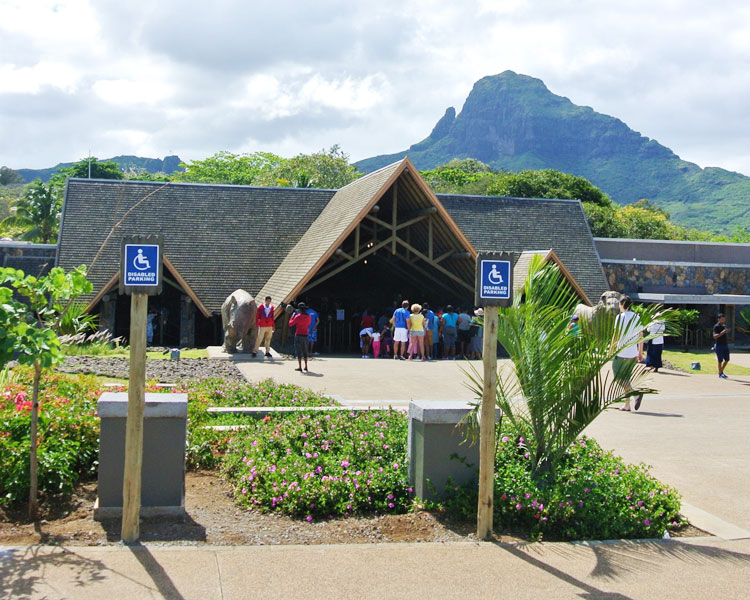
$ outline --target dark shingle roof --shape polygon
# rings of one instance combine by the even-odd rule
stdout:
[[[209,312],[219,310],[226,296],[239,287],[256,296],[265,286],[277,301],[291,292],[374,198],[403,164],[397,163],[337,191],[325,190],[217,185],[71,179],[67,186],[57,264],[67,269],[83,264],[90,265],[113,226],[137,204],[118,228],[89,274],[95,292],[86,299],[92,300],[118,272],[121,239],[123,235],[162,233],[165,240],[164,254]],[[476,251],[522,251],[552,249],[594,303],[608,286],[579,201],[537,200],[440,194],[439,201]]]
[[[243,186],[138,182],[127,181],[71,179],[68,183],[61,229],[58,264],[67,269],[82,264],[90,265],[99,248],[116,222],[139,201],[152,194],[125,218],[89,274],[96,294],[119,270],[120,241],[123,235],[163,233],[165,241],[164,253],[209,311],[219,310],[224,299],[235,289],[242,288],[255,295],[265,283],[333,196],[336,191],[289,188],[260,188]]]
[[[592,302],[596,303],[603,292],[609,289],[593,240],[580,203],[573,200],[555,200],[437,194],[440,201],[477,251],[506,251],[519,252],[552,248]]]

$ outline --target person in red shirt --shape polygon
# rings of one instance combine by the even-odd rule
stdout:
[[[271,303],[271,296],[265,297],[265,303],[258,307],[256,314],[256,322],[257,332],[256,341],[252,357],[256,357],[259,347],[263,344],[265,348],[265,357],[271,357],[270,348],[271,339],[275,329],[274,312],[275,308]]]
[[[307,308],[304,302],[297,303],[297,309],[289,321],[289,327],[295,327],[295,336],[294,341],[295,353],[297,357],[299,366],[294,370],[302,372],[302,360],[304,357],[304,371],[308,373],[308,331],[310,326],[311,318],[307,313]]]

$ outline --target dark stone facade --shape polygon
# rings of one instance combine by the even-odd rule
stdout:
[[[628,294],[643,292],[687,294],[734,294],[743,295],[750,294],[750,266],[745,267],[673,265],[646,264],[635,262],[631,264],[601,261],[611,289]]]

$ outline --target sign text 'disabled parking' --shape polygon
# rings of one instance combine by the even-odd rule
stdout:
[[[498,306],[509,305],[512,300],[512,280],[513,254],[505,252],[495,252],[491,253],[481,253],[477,255],[475,290],[475,304],[479,306]]]
[[[123,268],[125,285],[142,286],[158,286],[158,280],[159,250],[159,245],[137,244],[125,244],[125,258]]]
[[[162,254],[163,240],[160,235],[125,236],[122,243],[121,262],[120,292],[128,294],[137,293],[142,293],[150,295],[157,295],[161,293],[162,283],[162,264],[163,258]]]

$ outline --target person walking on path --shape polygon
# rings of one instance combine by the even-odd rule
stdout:
[[[289,327],[295,327],[295,336],[294,341],[295,353],[298,360],[298,367],[294,370],[302,372],[302,360],[304,357],[304,371],[308,373],[308,336],[311,318],[307,313],[307,308],[304,302],[299,302],[295,312],[289,321]]]
[[[622,348],[613,359],[613,369],[614,379],[622,384],[626,392],[634,391],[629,382],[632,372],[636,365],[636,358],[639,363],[643,357],[643,350],[642,331],[640,319],[630,308],[632,301],[628,296],[622,296],[619,304],[620,312],[615,319],[615,335],[619,335],[619,339],[614,340],[618,347]],[[635,396],[634,410],[638,411],[643,397],[642,393]],[[630,397],[625,399],[625,405],[619,410],[624,411],[630,411]]]
[[[724,314],[720,313],[717,316],[717,322],[713,328],[713,338],[715,341],[714,349],[717,357],[718,365],[719,378],[726,379],[728,378],[724,372],[724,370],[730,358],[728,343],[728,336],[730,329],[726,327],[726,319]]]
[[[651,340],[647,350],[645,362],[645,366],[652,368],[654,373],[657,373],[659,369],[663,367],[662,358],[662,353],[664,345],[664,333],[666,329],[664,321],[658,320],[654,320],[647,328],[648,335],[656,335]]]
[[[394,329],[393,333],[394,347],[394,359],[405,360],[405,355],[409,339],[408,334],[408,323],[410,315],[408,300],[404,300],[401,307],[395,310],[393,316],[393,321]]]
[[[265,357],[271,358],[270,347],[271,341],[275,328],[274,312],[275,308],[271,303],[271,296],[267,296],[264,303],[256,310],[256,326],[258,330],[254,349],[252,353],[252,357],[257,357],[257,352],[262,344],[265,348]]]

